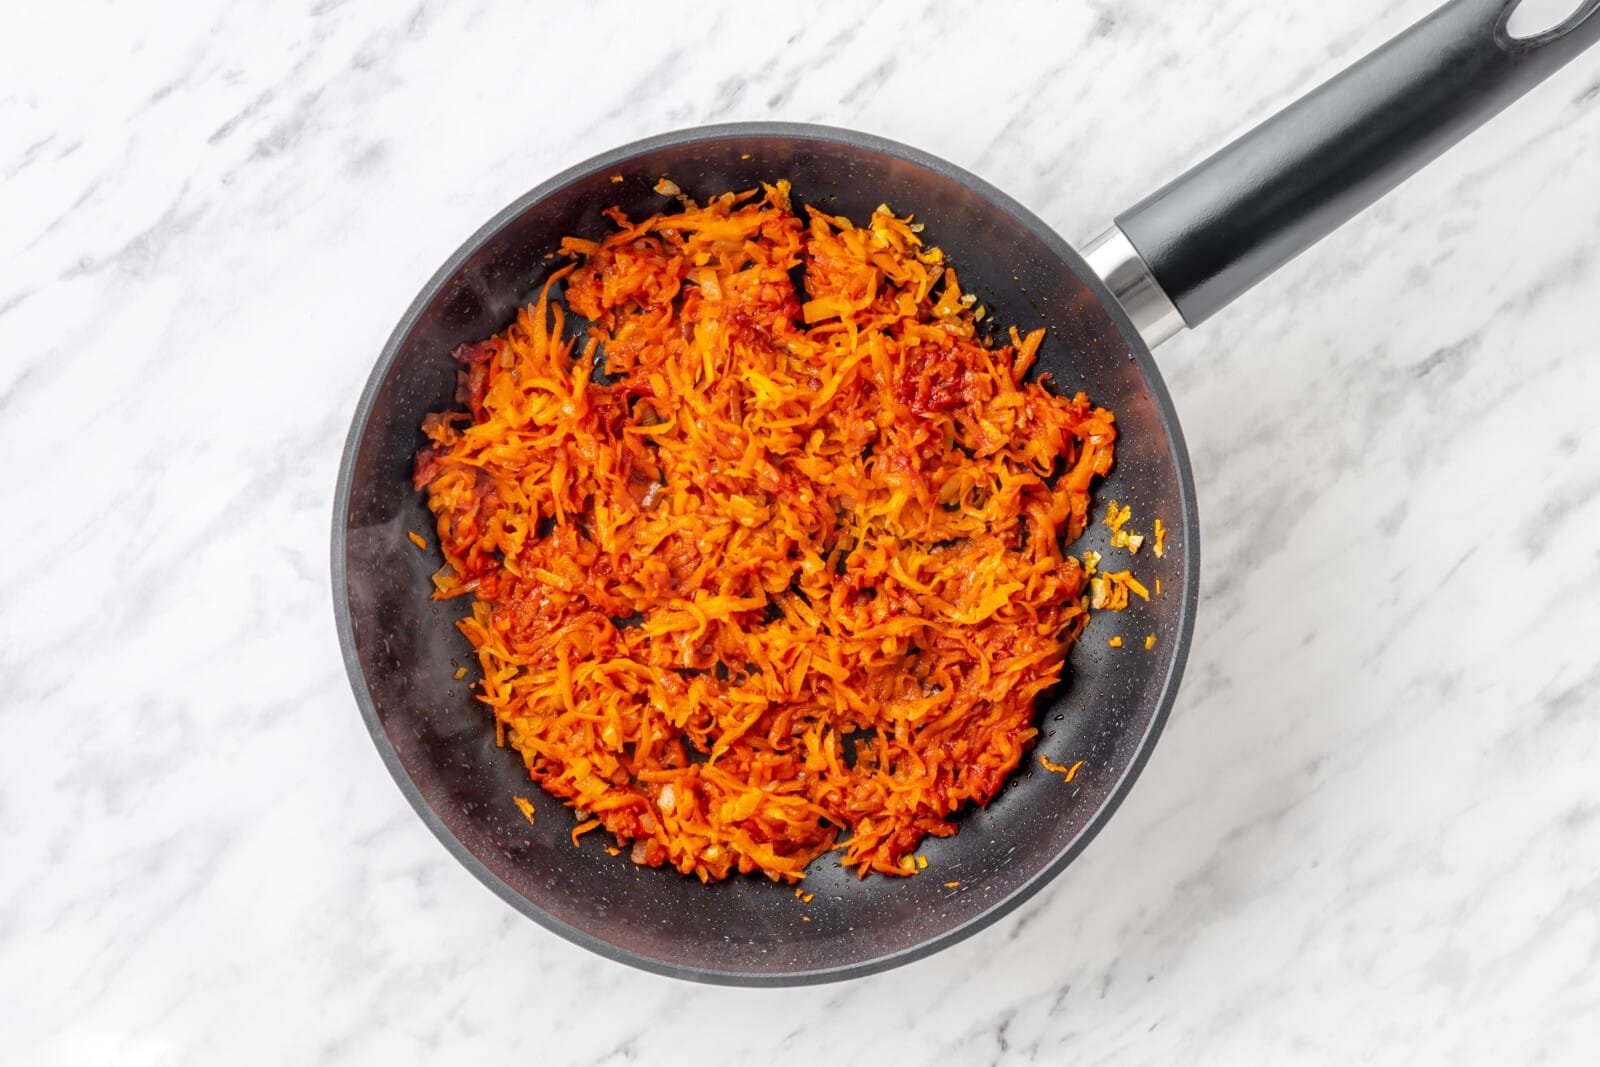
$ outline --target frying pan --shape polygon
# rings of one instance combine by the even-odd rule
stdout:
[[[705,127],[654,137],[604,154],[558,175],[504,209],[466,242],[430,280],[394,329],[357,406],[337,485],[331,552],[338,633],[356,697],[380,754],[416,811],[455,857],[509,904],[555,932],[616,960],[677,977],[740,985],[787,985],[843,979],[906,963],[969,935],[1015,908],[1069,864],[1111,816],[1147,760],[1173,702],[1188,648],[1198,594],[1199,541],[1194,485],[1179,424],[1149,349],[1179,330],[1200,323],[1600,39],[1600,0],[1584,0],[1553,28],[1528,36],[1510,28],[1518,0],[1457,0],[1131,209],[1080,255],[1025,208],[976,176],[928,154],[869,135],[817,126],[765,123]],[[454,669],[474,661],[453,624],[464,609],[428,598],[438,554],[417,551],[405,533],[431,529],[431,516],[408,480],[424,414],[450,406],[456,377],[450,350],[503,329],[544,280],[561,236],[608,233],[602,210],[615,204],[636,218],[673,206],[652,189],[663,174],[697,197],[788,177],[799,201],[862,220],[881,202],[914,214],[1001,323],[1048,329],[1039,369],[1115,411],[1121,429],[1116,466],[1097,494],[1129,503],[1143,525],[1160,516],[1170,531],[1165,558],[1140,555],[1139,577],[1164,593],[1118,617],[1100,616],[1070,657],[1067,677],[1041,706],[1039,751],[1059,763],[1086,761],[1072,784],[1024,765],[990,805],[965,815],[959,835],[925,843],[930,868],[922,877],[858,879],[825,857],[811,866],[801,902],[791,888],[751,876],[707,886],[668,869],[645,869],[603,852],[598,834],[572,846],[573,814],[531,784],[517,753],[496,747],[490,716]],[[510,800],[527,795],[537,811],[531,826]],[[1106,638],[1120,632],[1133,649],[1108,650]],[[1103,549],[1103,526],[1077,547]]]

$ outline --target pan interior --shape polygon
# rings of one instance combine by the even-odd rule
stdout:
[[[648,969],[704,980],[770,984],[819,980],[874,970],[923,954],[993,920],[1069,861],[1118,800],[1165,714],[1186,647],[1195,553],[1186,456],[1153,368],[1078,257],[1026,212],[956,168],[881,141],[835,131],[750,126],[657,140],[574,169],[510,207],[468,243],[423,292],[389,343],[355,418],[335,518],[335,598],[353,682],[379,747],[412,803],[463,863],[520,910],[577,942]],[[573,813],[532,785],[516,752],[495,747],[491,717],[453,672],[476,662],[452,623],[466,611],[462,602],[434,603],[428,596],[439,552],[418,552],[406,531],[432,532],[431,518],[409,479],[424,414],[451,405],[455,371],[450,349],[505,328],[557,262],[546,258],[565,234],[599,237],[611,228],[600,212],[615,204],[634,217],[668,209],[672,202],[652,190],[663,174],[697,198],[788,177],[797,201],[862,221],[881,202],[917,218],[998,323],[1049,330],[1039,366],[1065,391],[1084,390],[1117,414],[1118,464],[1095,498],[1128,502],[1142,530],[1159,515],[1170,529],[1165,559],[1141,552],[1135,570],[1148,587],[1160,578],[1165,595],[1119,616],[1098,616],[1069,659],[1068,679],[1041,710],[1040,752],[1060,763],[1086,762],[1070,785],[1029,758],[989,808],[968,814],[957,837],[926,841],[927,872],[913,878],[855,877],[826,857],[814,864],[804,885],[812,900],[756,876],[705,886],[670,869],[646,870],[604,852],[600,833],[572,846]],[[1104,527],[1094,525],[1078,547],[1106,551]],[[537,811],[532,826],[511,801],[528,796]]]

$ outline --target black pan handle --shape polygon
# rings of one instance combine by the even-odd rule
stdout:
[[[1453,0],[1384,46],[1119,216],[1116,225],[1148,269],[1148,274],[1184,320],[1147,338],[1153,344],[1183,325],[1195,327],[1376,200],[1600,39],[1600,0],[1571,0],[1572,14],[1551,29],[1521,40],[1507,26],[1522,0]]]

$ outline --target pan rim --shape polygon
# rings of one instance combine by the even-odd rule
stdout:
[[[1198,603],[1200,554],[1197,500],[1189,453],[1173,403],[1151,352],[1116,299],[1071,244],[1019,202],[975,174],[929,153],[873,134],[819,124],[761,121],[690,127],[633,141],[566,168],[503,207],[461,244],[428,279],[390,333],[357,400],[341,456],[332,509],[331,582],[336,628],[348,679],[369,734],[391,776],[420,819],[457,861],[507,904],[546,929],[609,960],[663,976],[713,985],[752,987],[785,987],[821,984],[876,974],[924,958],[963,940],[998,921],[1038,893],[1075,860],[1115,814],[1143,770],[1169,718],[1188,659]],[[780,972],[751,972],[673,963],[629,950],[546,912],[499,877],[444,824],[410,776],[382,724],[358,657],[349,598],[347,521],[353,489],[355,458],[368,431],[376,401],[405,341],[428,306],[474,253],[532,206],[577,181],[659,149],[742,138],[778,138],[822,142],[883,154],[925,169],[976,192],[992,209],[1009,214],[1033,233],[1088,286],[1117,327],[1147,385],[1177,470],[1183,512],[1179,520],[1184,577],[1177,637],[1163,644],[1169,657],[1158,700],[1135,749],[1099,809],[1065,847],[1015,889],[972,918],[909,947],[834,967]]]

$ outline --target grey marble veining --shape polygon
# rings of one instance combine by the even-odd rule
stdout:
[[[1600,1034],[1600,145],[1600,52],[1581,60],[1393,196],[1160,357],[1195,456],[1205,545],[1202,611],[1188,675],[1168,732],[1119,816],[1060,880],[1005,922],[927,961],[848,985],[776,992],[698,988],[631,971],[569,945],[511,912],[450,859],[411,813],[372,750],[342,675],[328,602],[326,535],[337,456],[360,385],[396,317],[445,255],[496,209],[559,168],[636,137],[701,122],[774,117],[858,127],[918,145],[978,171],[1079,240],[1140,195],[1428,11],[1430,0],[1205,4],[765,5],[206,3],[35,6],[0,35],[0,436],[9,523],[0,604],[0,1031],[14,1063],[316,1063],[493,1060],[569,1064],[868,1061],[910,1063],[1587,1063]]]

